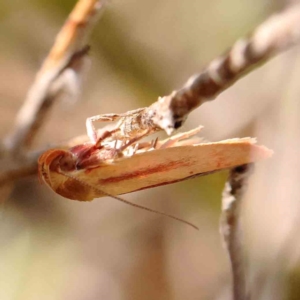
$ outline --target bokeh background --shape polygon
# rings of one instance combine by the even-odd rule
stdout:
[[[127,206],[108,197],[86,203],[63,199],[38,182],[37,176],[18,181],[12,191],[7,187],[1,187],[0,244],[0,300],[46,300],[141,299],[145,300],[162,299],[230,299],[231,268],[219,234],[220,199],[227,173],[224,172],[176,184],[125,195],[126,199],[179,216],[193,222],[200,227],[199,233],[177,222]],[[250,32],[268,16],[288,5],[287,1],[263,0],[242,1],[234,0],[187,1],[169,0],[112,0],[92,33],[89,71],[86,76],[82,93],[77,101],[66,100],[56,103],[39,135],[33,149],[62,142],[85,132],[85,118],[99,113],[122,112],[148,105],[182,85],[190,75],[200,71],[205,65],[228,48],[234,41]],[[213,141],[235,137],[256,136],[259,142],[275,150],[274,158],[257,165],[243,209],[248,280],[254,299],[300,299],[300,236],[298,230],[300,223],[299,187],[300,173],[299,151],[300,123],[300,87],[299,83],[300,69],[299,47],[295,47],[244,78],[212,102],[204,105],[191,114],[182,131],[201,124],[205,127],[201,134],[205,139]],[[72,0],[1,0],[0,5],[0,131],[2,138],[10,130],[17,112],[36,73],[53,42],[54,38],[76,1]]]

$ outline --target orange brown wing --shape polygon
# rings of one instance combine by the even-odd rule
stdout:
[[[39,171],[40,175],[51,189],[66,198],[83,201],[87,201],[104,196],[107,193],[112,195],[116,195],[128,193],[139,190],[167,184],[187,179],[191,177],[219,170],[230,168],[244,164],[258,161],[272,156],[272,151],[263,146],[255,145],[255,140],[250,138],[244,138],[242,139],[235,139],[212,143],[205,143],[173,147],[164,149],[160,149],[136,154],[130,157],[119,158],[112,161],[103,161],[96,167],[79,170],[74,170],[61,174],[52,165],[56,158],[63,155],[68,155],[68,151],[57,149],[49,150],[42,155],[39,160]],[[101,190],[105,192],[101,194]]]

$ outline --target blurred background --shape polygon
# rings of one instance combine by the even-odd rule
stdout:
[[[86,203],[68,200],[56,195],[34,177],[18,181],[12,191],[7,187],[1,187],[0,242],[0,300],[62,299],[67,300],[118,299],[171,299],[230,299],[231,276],[229,263],[218,231],[222,189],[228,175],[224,172],[176,184],[126,195],[125,199],[179,216],[196,224],[200,228],[199,232],[177,222],[127,206],[113,199],[105,198]],[[189,76],[201,70],[206,64],[226,50],[234,41],[250,32],[268,16],[286,6],[289,2],[278,0],[255,0],[249,1],[227,0],[196,1],[162,0],[112,0],[92,33],[89,70],[86,76],[82,93],[77,101],[62,101],[56,104],[41,131],[34,148],[63,142],[85,132],[85,118],[97,114],[125,111],[149,105],[158,98],[182,86]],[[299,47],[295,47],[244,78],[212,102],[205,104],[191,114],[182,130],[188,130],[201,124],[205,127],[201,134],[207,140],[213,141],[230,138],[252,136],[276,152],[273,158],[257,165],[243,208],[248,280],[254,299],[300,299],[300,239],[298,231],[300,223],[300,164],[298,152],[300,138],[300,66]],[[2,138],[8,132],[31,84],[56,35],[76,1],[72,0],[5,0],[0,2],[0,131]]]

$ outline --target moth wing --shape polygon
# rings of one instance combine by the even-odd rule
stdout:
[[[118,159],[95,168],[76,171],[72,173],[74,179],[70,179],[69,186],[75,185],[85,187],[81,193],[76,193],[77,200],[85,201],[104,196],[101,190],[112,195],[117,195],[157,186],[168,184],[186,179],[195,176],[233,167],[253,162],[270,157],[272,155],[272,151],[263,146],[255,145],[255,139],[247,138],[241,139],[234,139],[213,143],[206,143],[162,149],[136,154],[130,157]],[[87,183],[91,188],[90,189],[83,183]]]

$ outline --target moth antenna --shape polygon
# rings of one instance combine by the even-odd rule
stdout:
[[[82,184],[91,188],[105,195],[110,197],[127,204],[134,207],[147,211],[161,215],[188,225],[197,230],[199,230],[199,228],[195,225],[185,220],[175,216],[156,210],[137,204],[124,199],[118,196],[113,195],[108,193],[77,178],[76,177],[69,174],[65,173],[60,170],[59,169],[59,173],[67,177],[75,180]]]

